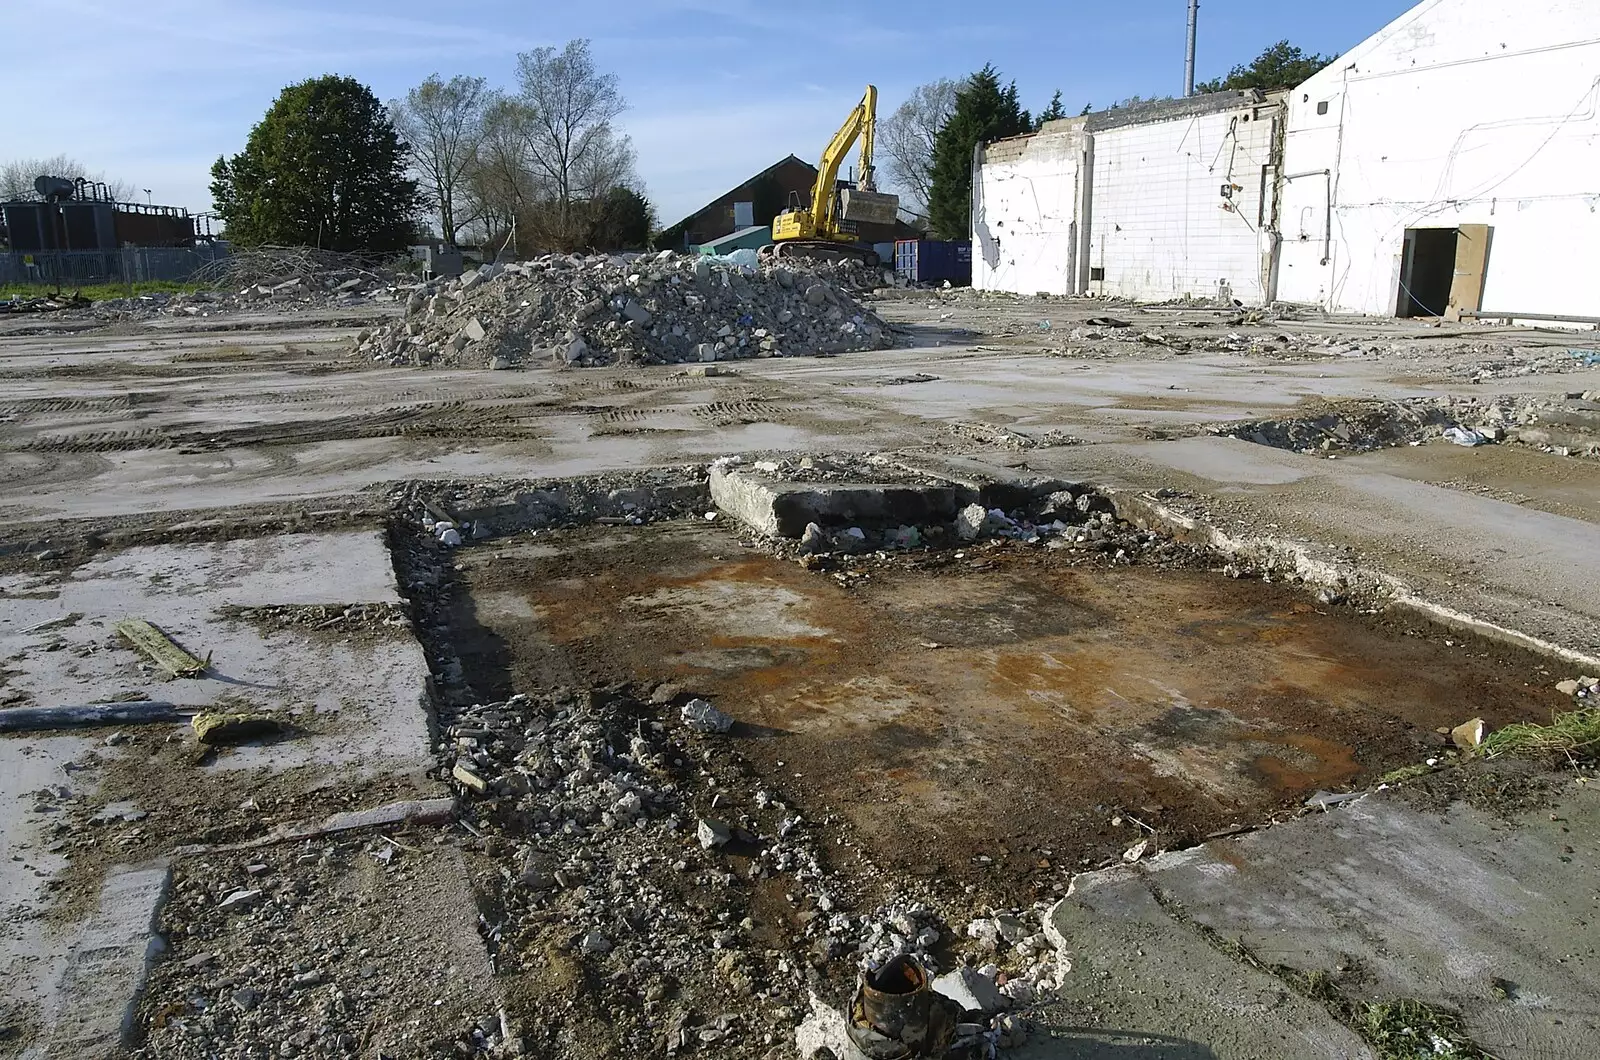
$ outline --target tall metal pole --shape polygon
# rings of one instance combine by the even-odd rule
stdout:
[[[1185,69],[1185,98],[1195,95],[1195,72],[1197,21],[1199,5],[1198,0],[1189,0],[1188,10],[1187,43]]]

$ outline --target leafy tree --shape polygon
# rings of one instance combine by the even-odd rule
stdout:
[[[231,240],[243,244],[316,245],[327,249],[389,251],[405,248],[414,234],[413,219],[420,202],[416,182],[406,176],[406,149],[380,102],[367,87],[350,78],[328,75],[287,86],[251,132],[243,152],[230,158],[219,158],[212,168],[211,194]]]
[[[1266,48],[1251,64],[1234,66],[1225,78],[1216,79],[1195,85],[1199,93],[1252,89],[1274,90],[1298,85],[1334,61],[1336,57],[1305,53],[1284,39]]]
[[[933,159],[938,134],[953,112],[961,83],[950,79],[941,79],[917,87],[897,109],[879,124],[876,134],[878,150],[886,159],[885,167],[890,179],[902,192],[902,204],[913,214],[921,215],[926,211],[931,190]]]
[[[614,187],[604,197],[589,201],[587,205],[589,216],[588,243],[591,248],[604,251],[641,249],[647,246],[655,223],[655,211],[646,198],[635,190],[625,187]]]
[[[407,93],[404,99],[390,101],[391,122],[408,143],[410,163],[420,179],[421,191],[439,215],[441,235],[446,243],[455,243],[459,230],[475,218],[458,215],[458,204],[469,198],[467,177],[476,163],[483,136],[483,114],[489,98],[484,78],[458,75],[445,82],[435,73]]]
[[[1047,122],[1064,118],[1067,116],[1062,103],[1062,94],[1060,90],[1056,90],[1047,109],[1041,113],[1036,120],[1035,129],[1041,129]]]
[[[936,138],[929,201],[930,220],[935,234],[944,239],[964,239],[970,236],[971,169],[974,151],[978,144],[1030,132],[1033,126],[1028,112],[1020,108],[1015,81],[1002,90],[997,72],[991,63],[971,77],[957,93],[954,109]]]

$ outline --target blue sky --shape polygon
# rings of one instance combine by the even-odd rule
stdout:
[[[68,19],[41,15],[51,32],[32,35],[34,51],[14,50],[0,71],[0,158],[71,154],[94,170],[153,191],[155,202],[209,209],[208,167],[219,154],[236,152],[282,85],[330,72],[357,77],[387,101],[432,73],[480,75],[508,87],[518,50],[590,37],[599,65],[617,73],[631,106],[619,123],[635,142],[647,191],[665,223],[675,220],[791,151],[812,162],[869,80],[881,88],[880,111],[892,110],[912,86],[941,76],[960,77],[992,61],[1036,112],[1058,87],[1070,112],[1132,96],[1181,93],[1186,0],[1035,0],[1007,3],[881,0],[782,2],[751,0],[606,0],[588,4],[539,0],[137,0],[77,0]],[[1284,37],[1310,51],[1342,53],[1412,6],[1409,0],[1345,0],[1339,3],[1202,0],[1197,77],[1216,76]]]

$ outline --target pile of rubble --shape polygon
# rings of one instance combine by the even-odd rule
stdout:
[[[585,967],[601,992],[615,1040],[645,1054],[696,1048],[722,1055],[760,1054],[797,1021],[792,999],[805,996],[807,933],[821,937],[826,911],[843,902],[818,861],[810,823],[767,789],[741,790],[718,778],[711,744],[732,722],[703,701],[647,704],[617,693],[558,693],[467,707],[449,727],[439,754],[485,852],[503,866],[485,939],[498,970],[536,974],[553,949]],[[753,909],[752,895],[763,880],[775,880],[791,906],[786,924]],[[792,948],[769,949],[784,933],[799,929]]]
[[[552,254],[529,262],[486,265],[453,280],[429,283],[409,294],[404,320],[362,332],[356,354],[379,363],[507,368],[537,362],[573,366],[631,363],[649,364],[834,353],[887,347],[892,342],[888,326],[853,298],[852,289],[870,281],[859,267],[844,263],[764,264],[752,269],[703,257],[687,257],[667,251],[633,259]]]
[[[506,975],[538,976],[556,952],[585,970],[613,1042],[643,1053],[771,1056],[819,1006],[816,994],[838,995],[839,961],[871,977],[908,958],[929,973],[931,989],[954,1004],[950,1046],[974,1046],[973,1056],[1024,1041],[1026,1009],[1051,1000],[1071,967],[1049,930],[1049,908],[990,910],[957,932],[928,903],[900,900],[855,915],[853,885],[819,858],[829,819],[814,822],[737,767],[722,741],[738,723],[709,702],[663,689],[647,703],[618,692],[557,693],[465,707],[453,718],[438,749],[442,769],[463,799],[463,821],[500,870],[490,875],[483,932],[495,968]],[[572,1026],[523,1026],[530,1047],[581,1049]],[[781,895],[778,909],[757,899]],[[803,1054],[808,1031],[797,1029]]]
[[[1467,447],[1502,442],[1518,442],[1563,456],[1592,455],[1600,451],[1600,391],[1590,390],[1560,397],[1503,395],[1492,398],[1429,397],[1395,401],[1348,400],[1329,403],[1312,414],[1286,418],[1214,425],[1212,433],[1303,453],[1363,452],[1442,439]]]

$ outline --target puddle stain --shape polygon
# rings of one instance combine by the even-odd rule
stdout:
[[[900,831],[933,837],[1020,812],[1007,792],[1028,791],[1029,811],[1053,816],[1098,803],[1160,803],[1190,815],[1247,813],[1321,788],[1341,787],[1380,765],[1396,724],[1432,727],[1459,714],[1462,695],[1456,659],[1289,598],[1286,591],[1194,572],[1135,568],[1091,572],[1007,566],[1004,556],[986,571],[885,572],[853,591],[768,556],[715,557],[736,544],[682,533],[642,561],[629,538],[582,556],[592,571],[577,577],[557,559],[530,563],[517,589],[536,618],[511,607],[479,617],[522,652],[550,649],[592,679],[672,680],[730,706],[740,718],[783,734],[747,753],[799,765],[810,783],[854,787],[864,802],[843,812],[893,846]],[[507,591],[503,570],[493,589]]]

